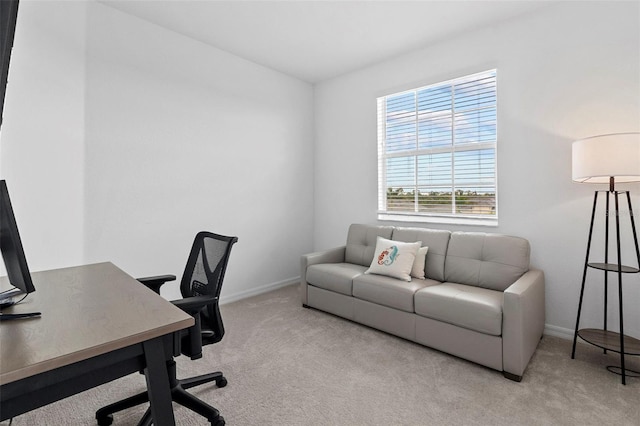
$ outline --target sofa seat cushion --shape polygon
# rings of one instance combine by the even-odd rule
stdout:
[[[446,282],[440,285],[426,287],[416,292],[415,297],[415,311],[418,315],[441,321],[486,334],[499,336],[502,332],[502,310],[503,292],[467,285]]]
[[[307,283],[317,287],[336,292],[350,296],[352,295],[352,280],[356,277],[364,273],[367,267],[348,263],[329,263],[325,264],[317,264],[307,267],[306,278]]]
[[[368,274],[358,276],[353,279],[353,296],[359,299],[396,309],[412,313],[414,312],[414,296],[417,291],[428,286],[438,285],[441,283],[432,279],[420,280],[416,279],[408,282],[385,276]]]

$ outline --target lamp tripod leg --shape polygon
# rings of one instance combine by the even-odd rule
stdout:
[[[598,192],[594,191],[594,198],[591,219],[585,260],[582,279],[580,295],[575,328],[573,341],[571,358],[574,359],[575,355],[581,311],[584,293],[589,257],[593,231],[594,222],[596,209]]]

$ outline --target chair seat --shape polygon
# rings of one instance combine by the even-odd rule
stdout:
[[[415,297],[415,312],[419,315],[487,334],[500,336],[502,332],[502,310],[503,292],[489,289],[453,283],[443,283],[439,285],[426,287],[416,292]]]

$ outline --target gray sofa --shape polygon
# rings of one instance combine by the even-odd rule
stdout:
[[[466,359],[502,372],[509,379],[520,381],[527,365],[542,336],[545,319],[544,272],[529,268],[530,247],[528,241],[522,238],[496,234],[354,224],[349,227],[346,246],[301,256],[301,296],[303,306],[315,308]],[[373,259],[378,236],[403,243],[421,241],[423,247],[428,246],[425,265],[425,279],[412,279],[408,282],[382,275],[365,274]]]

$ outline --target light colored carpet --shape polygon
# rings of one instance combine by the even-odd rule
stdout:
[[[627,386],[622,386],[618,376],[608,372],[603,366],[617,363],[618,357],[585,344],[579,344],[575,361],[570,359],[571,341],[544,336],[520,384],[507,380],[500,373],[448,355],[318,311],[301,307],[297,286],[289,286],[276,291],[222,306],[227,333],[221,343],[206,347],[204,359],[192,362],[184,357],[178,358],[179,378],[222,369],[229,382],[227,387],[218,390],[214,385],[204,385],[191,391],[219,409],[229,425],[600,425],[605,424],[640,425],[640,379],[628,379]],[[101,406],[144,389],[144,376],[134,374],[16,418],[13,425],[93,425],[95,410]],[[177,425],[206,425],[207,421],[180,407],[175,405]],[[135,425],[144,410],[139,408],[115,415],[114,425]],[[640,371],[640,359],[628,357],[628,367]]]

